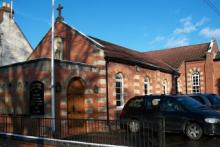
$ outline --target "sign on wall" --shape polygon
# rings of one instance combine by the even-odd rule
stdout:
[[[44,87],[43,83],[39,81],[34,81],[36,82],[32,82],[30,86],[30,114],[33,115],[44,115]]]

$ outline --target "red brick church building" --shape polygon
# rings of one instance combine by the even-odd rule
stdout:
[[[140,52],[117,45],[97,38],[86,35],[76,29],[63,21],[63,19],[60,15],[55,23],[55,51],[55,80],[56,86],[55,90],[56,102],[56,117],[69,118],[114,119],[123,107],[127,100],[136,95],[165,94],[171,94],[180,93],[184,94],[206,92],[210,92],[220,94],[220,55],[216,41],[212,41],[207,43],[148,52]],[[26,61],[0,67],[0,114],[27,115],[31,115],[35,114],[47,117],[51,117],[51,89],[50,82],[51,70],[50,66],[51,44],[51,28],[46,34]],[[36,96],[35,93],[36,88],[41,89],[37,97],[42,97],[43,107],[43,113],[39,113],[34,110],[32,110],[35,104],[32,99]]]

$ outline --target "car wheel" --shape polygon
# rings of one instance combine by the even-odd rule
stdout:
[[[188,137],[193,140],[199,140],[201,137],[203,133],[203,131],[201,127],[196,123],[191,123],[187,125],[186,128],[186,132],[185,132]]]
[[[140,129],[140,123],[136,120],[132,120],[130,121],[129,122],[128,127],[130,132],[135,133],[137,133]]]

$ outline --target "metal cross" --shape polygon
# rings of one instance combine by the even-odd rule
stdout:
[[[63,7],[61,4],[59,4],[57,9],[58,13],[59,16],[57,17],[63,17],[61,15]]]

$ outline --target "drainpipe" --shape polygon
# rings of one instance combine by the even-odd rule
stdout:
[[[179,76],[178,75],[174,75],[175,85],[175,91],[176,89],[175,93],[178,94],[179,94],[178,83],[178,78]]]
[[[188,94],[187,85],[188,87],[187,82],[187,75],[186,66],[186,62],[184,62],[185,66],[185,87],[186,91],[185,89],[186,93],[187,94]]]
[[[109,94],[108,89],[108,67],[109,61],[107,57],[106,59],[105,69],[106,73],[106,101],[107,115],[107,124],[109,124],[109,99],[108,92]]]

